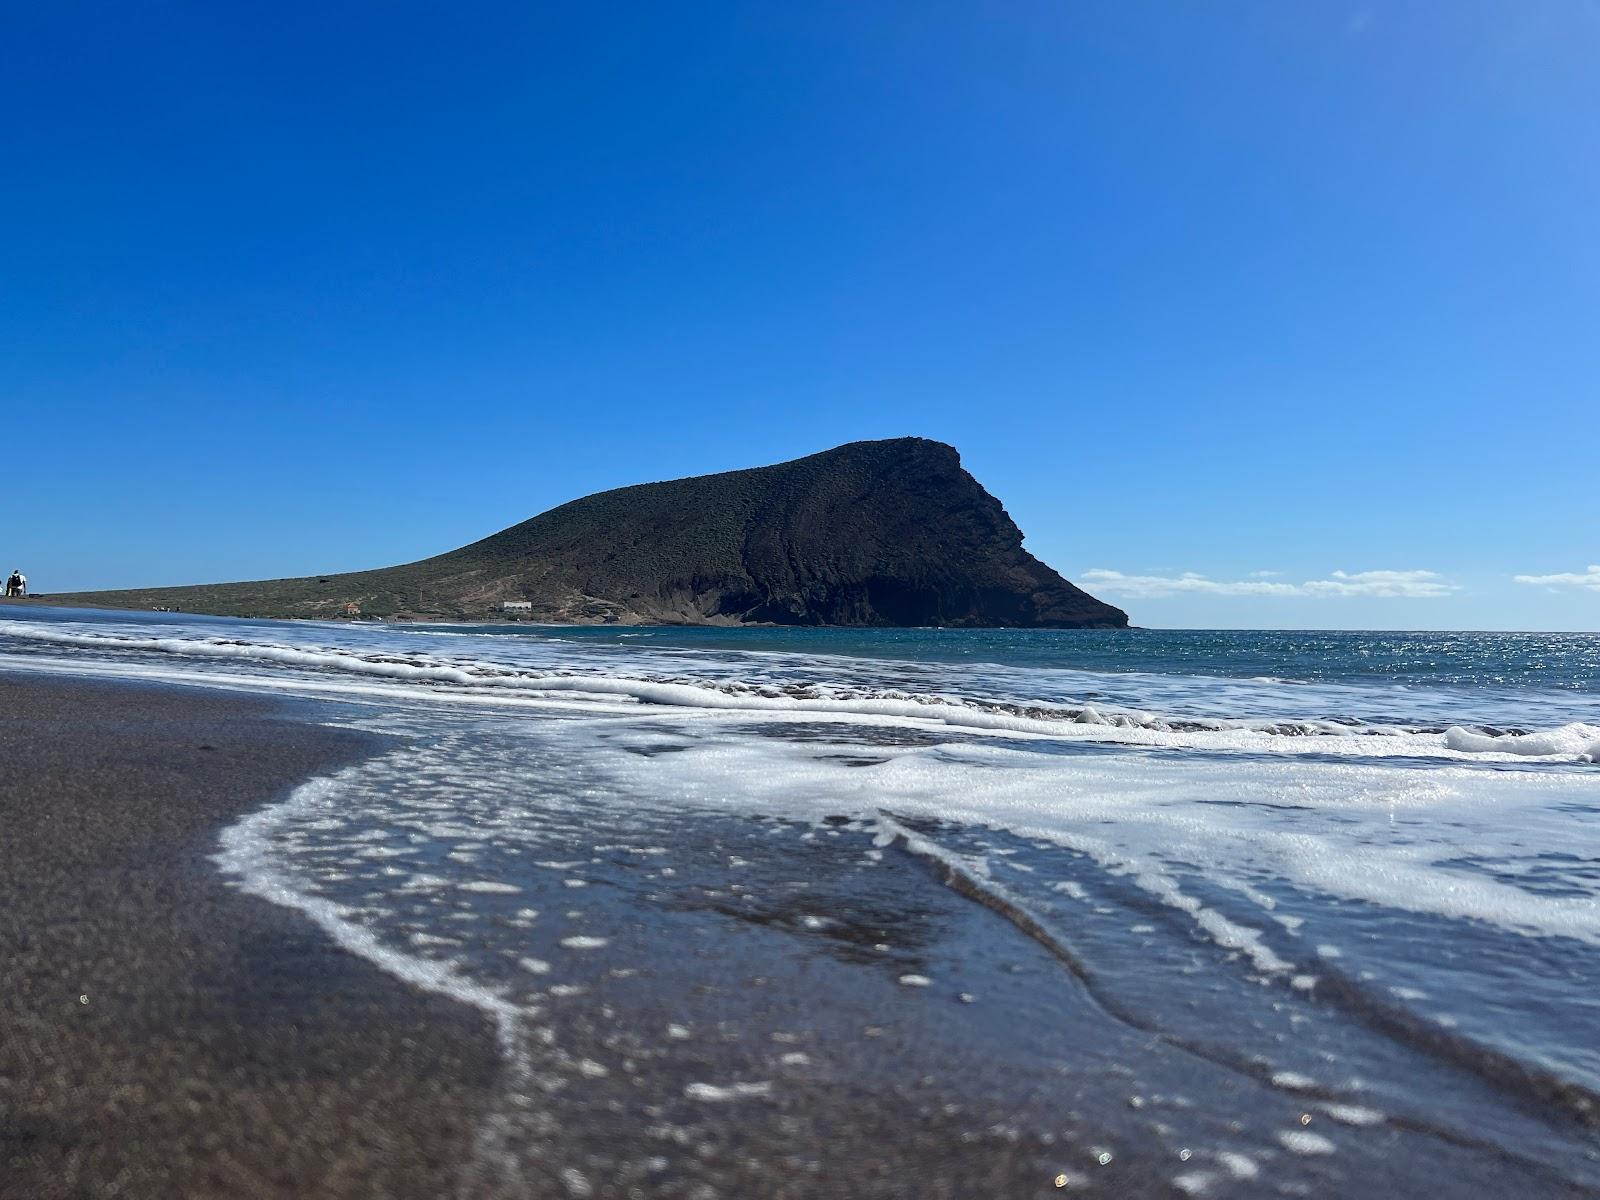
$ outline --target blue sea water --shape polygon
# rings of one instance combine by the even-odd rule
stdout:
[[[708,652],[752,651],[952,664],[992,663],[1016,668],[1210,675],[1241,678],[1280,677],[1305,682],[1355,683],[1384,682],[1413,687],[1502,687],[1594,693],[1600,690],[1600,635],[1588,633],[1186,630],[885,629],[756,627],[752,628],[689,627],[623,628],[612,626],[558,627],[511,624],[474,627],[483,636],[554,637],[588,645],[625,646],[634,643]]]
[[[242,887],[304,911],[342,944],[412,982],[480,1007],[497,1024],[509,1063],[506,1105],[487,1137],[501,1160],[559,1162],[592,1189],[657,1159],[615,1145],[573,1144],[539,1121],[580,1095],[599,1112],[651,1111],[689,1142],[721,1105],[792,1105],[873,1065],[885,1088],[1001,1073],[1004,1098],[968,1113],[974,1138],[1002,1127],[1062,1151],[1062,1179],[1091,1188],[1120,1162],[1156,1170],[1173,1194],[1366,1196],[1444,1194],[1591,1195],[1600,1181],[1600,634],[582,628],[293,623],[11,608],[0,614],[0,669],[120,676],[312,697],[327,720],[394,735],[393,750],[306,787],[228,831],[219,862]],[[853,1043],[774,1023],[771,997],[707,980],[733,962],[765,981],[795,972],[881,1006]],[[626,1064],[683,1059],[683,1072],[714,1071],[695,1051],[738,1028],[770,1049],[652,1100]],[[1015,1064],[955,1068],[986,1037],[1025,1026],[1038,1045]],[[565,1050],[600,1012],[622,1032]]]

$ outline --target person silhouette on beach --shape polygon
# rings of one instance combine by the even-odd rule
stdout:
[[[5,596],[10,597],[22,597],[26,595],[26,578],[20,571],[14,569],[6,583]]]

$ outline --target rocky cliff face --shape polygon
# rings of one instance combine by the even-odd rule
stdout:
[[[573,501],[459,550],[406,566],[334,576],[152,591],[85,594],[70,598],[79,603],[179,607],[192,611],[279,616],[328,616],[355,602],[364,615],[476,618],[497,614],[504,601],[529,601],[533,619],[577,622],[766,623],[823,625],[1124,627],[1126,614],[1087,595],[1022,549],[1022,534],[1000,504],[964,470],[953,447],[922,438],[856,443],[770,467],[623,488]]]

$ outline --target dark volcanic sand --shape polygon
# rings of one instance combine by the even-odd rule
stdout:
[[[204,692],[39,680],[36,676],[0,675],[0,1196],[13,1200],[59,1197],[434,1197],[451,1192],[499,1065],[491,1035],[472,1009],[408,989],[360,959],[340,951],[299,915],[229,889],[210,859],[220,827],[312,774],[363,756],[372,739],[285,719],[284,705]]]
[[[517,897],[542,908],[541,929],[606,935],[605,948],[556,953],[545,997],[514,1039],[524,1065],[510,1074],[486,1020],[471,1006],[417,991],[336,946],[304,916],[230,889],[212,860],[221,827],[308,777],[365,757],[378,739],[307,723],[323,708],[190,690],[0,677],[0,1200],[64,1197],[450,1197],[462,1200],[634,1197],[669,1200],[979,1200],[1072,1194],[1132,1200],[1197,1193],[1233,1197],[1573,1197],[1589,1194],[1523,1160],[1410,1123],[1353,1131],[1317,1116],[1311,1130],[1339,1144],[1337,1154],[1293,1155],[1277,1144],[1281,1131],[1300,1131],[1308,1101],[1116,1017],[1038,940],[895,845],[865,869],[866,834],[839,828],[810,840],[783,822],[701,814],[663,830],[678,884],[596,855],[580,893],[551,875],[546,894]],[[610,838],[604,807],[585,811],[574,797],[573,859]],[[1261,1177],[1227,1178],[1217,1151],[1250,1148]],[[754,1092],[707,1097],[705,1087],[747,1083]]]
[[[1004,1128],[977,1128],[952,1100],[972,1098],[995,1119],[1009,1108],[959,1080],[1001,1040],[1011,1055],[1032,1056],[1028,1038],[934,1021],[964,1047],[957,1063],[929,1044],[906,1062],[908,1028],[877,1033],[871,1023],[906,991],[878,972],[860,979],[827,954],[795,960],[763,946],[660,943],[638,1026],[656,1031],[675,1015],[705,1021],[740,1013],[714,1048],[648,1064],[619,1091],[617,1078],[531,1101],[557,1121],[543,1136],[529,1136],[523,1102],[506,1100],[503,1063],[487,1021],[472,1007],[415,990],[341,949],[300,914],[233,890],[212,860],[221,828],[306,779],[366,756],[379,739],[309,723],[310,707],[187,688],[56,680],[0,672],[0,1199],[68,1197],[461,1197],[466,1200],[583,1195],[757,1198],[1047,1195],[1061,1148]],[[639,1092],[678,1098],[690,1079],[721,1078],[771,1054],[767,1028],[808,1028],[807,1042],[836,1043],[846,1054],[829,1079],[792,1087],[784,1103],[710,1104],[701,1120],[640,1102]],[[559,1042],[575,1055],[603,1054],[614,1040],[604,969],[595,962],[593,995],[552,1016]],[[920,922],[977,923],[1012,932],[911,869]],[[623,1171],[576,1186],[560,1162],[664,1154],[672,1165],[642,1177]],[[953,1071],[943,1088],[922,1073],[937,1063]],[[474,1133],[501,1126],[485,1154]]]

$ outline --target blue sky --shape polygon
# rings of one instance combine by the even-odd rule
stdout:
[[[852,439],[916,434],[948,440],[1019,521],[1034,552],[1149,625],[1600,629],[1597,421],[1600,372],[1600,6],[1588,0],[1188,3],[998,4],[8,5],[0,18],[0,388],[8,485],[0,520],[0,570],[20,564],[40,590],[246,578],[382,565],[441,551],[603,487],[781,460]]]

